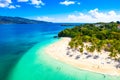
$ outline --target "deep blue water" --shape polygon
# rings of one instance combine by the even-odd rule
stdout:
[[[5,80],[7,77],[9,73],[13,68],[15,65],[24,54],[26,52],[36,44],[41,42],[46,39],[52,39],[54,35],[55,36],[56,36],[58,32],[66,28],[67,27],[60,26],[60,24],[11,24],[7,25],[0,25],[0,80]]]

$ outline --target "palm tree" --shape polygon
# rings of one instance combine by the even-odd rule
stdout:
[[[95,46],[91,46],[90,48],[90,52],[94,52],[95,50]]]
[[[112,52],[108,55],[111,57],[116,59],[117,57],[117,52]]]
[[[82,54],[83,52],[83,47],[82,47],[79,49]]]

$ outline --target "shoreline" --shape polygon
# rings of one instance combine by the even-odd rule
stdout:
[[[72,39],[69,38],[63,38],[58,41],[52,44],[51,44],[45,48],[45,53],[49,55],[53,58],[57,60],[73,66],[74,67],[79,68],[77,69],[85,70],[97,73],[104,74],[102,75],[106,74],[109,75],[120,76],[120,68],[118,69],[112,65],[115,65],[114,62],[110,64],[104,63],[103,65],[101,62],[102,59],[84,58],[87,56],[83,54],[80,54],[80,52],[72,52],[72,55],[71,52],[69,56],[68,53],[68,49],[67,49],[69,41]],[[76,55],[77,56],[80,55],[80,59],[78,56],[79,59],[76,59]]]

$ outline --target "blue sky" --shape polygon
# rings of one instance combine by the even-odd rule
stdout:
[[[102,21],[107,22],[120,20],[120,4],[119,6],[120,0],[0,0],[0,15],[5,16],[16,16],[28,18],[32,19],[48,21],[55,22],[100,22]]]

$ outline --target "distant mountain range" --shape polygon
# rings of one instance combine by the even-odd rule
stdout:
[[[47,23],[51,23],[49,22],[41,21],[28,19],[19,17],[14,17],[4,16],[0,16],[0,24],[36,24]]]

